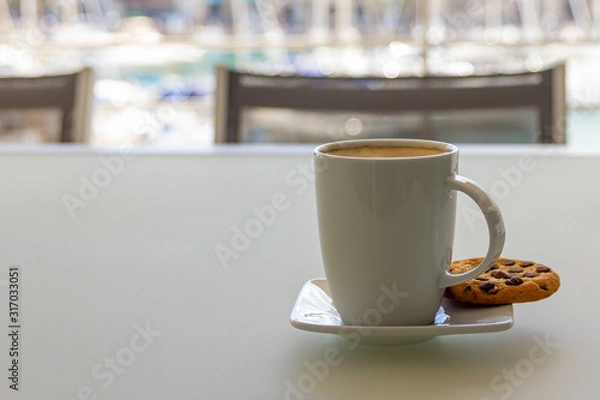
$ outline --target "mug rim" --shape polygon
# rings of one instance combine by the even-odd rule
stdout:
[[[321,144],[313,150],[313,154],[316,155],[340,159],[347,159],[368,161],[369,160],[382,160],[423,159],[450,156],[458,152],[458,148],[456,145],[439,141],[424,139],[396,138],[389,138],[385,139],[357,139],[338,141]],[[419,147],[439,149],[445,151],[443,153],[431,155],[392,157],[363,157],[331,154],[326,152],[336,149],[358,147],[371,144],[382,147],[388,145],[411,147]]]

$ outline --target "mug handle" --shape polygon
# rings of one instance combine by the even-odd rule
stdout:
[[[489,244],[487,253],[483,261],[473,269],[463,273],[454,275],[445,270],[438,282],[439,287],[442,288],[459,284],[476,277],[487,270],[491,265],[497,261],[503,249],[505,241],[505,228],[502,216],[497,205],[485,192],[478,184],[469,179],[459,175],[453,175],[446,178],[446,183],[450,190],[455,190],[460,191],[466,194],[474,200],[481,210],[487,222],[489,234]]]

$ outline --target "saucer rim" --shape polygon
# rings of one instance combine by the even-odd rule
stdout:
[[[394,326],[375,326],[353,325],[333,325],[312,324],[308,322],[298,320],[296,311],[308,286],[315,286],[321,290],[330,298],[330,294],[322,288],[322,286],[316,283],[327,283],[326,278],[313,278],[304,283],[299,293],[289,318],[291,325],[298,329],[318,333],[334,334],[343,336],[352,333],[367,337],[383,337],[388,338],[394,336],[399,338],[406,337],[431,337],[449,335],[483,333],[500,332],[510,329],[514,324],[514,309],[512,304],[505,305],[489,306],[496,310],[503,310],[504,320],[498,321],[475,323],[469,323],[453,325],[449,323],[422,325]],[[453,300],[444,298],[442,302],[442,306]]]

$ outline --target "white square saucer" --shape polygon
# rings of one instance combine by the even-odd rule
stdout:
[[[344,325],[330,297],[328,284],[325,279],[314,279],[305,283],[300,292],[290,316],[290,322],[296,328],[307,331],[340,335],[345,339],[371,345],[404,345],[413,344],[429,340],[437,336],[459,334],[495,332],[510,329],[513,324],[513,305],[489,306],[473,306],[461,304],[444,298],[433,323],[429,325],[397,326],[376,326]]]

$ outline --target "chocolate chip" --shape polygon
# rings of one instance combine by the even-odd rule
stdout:
[[[547,286],[543,285],[538,286],[541,287],[539,288],[546,291],[548,290]]]
[[[462,291],[464,292],[462,293],[471,292],[472,290],[472,286],[470,285],[468,285],[464,287]]]
[[[498,289],[493,282],[484,282],[479,285],[479,288],[483,291],[487,293],[494,294],[498,292]]]
[[[496,264],[494,264],[488,269],[490,270],[494,270],[499,268],[500,267]]]
[[[476,280],[481,281],[488,281],[489,279],[489,278],[481,276],[479,276],[475,278]]]
[[[538,274],[536,272],[530,271],[526,271],[528,272],[524,272],[522,276],[524,277],[531,278],[536,277]]]
[[[496,270],[491,272],[491,276],[498,279],[508,278],[509,276],[507,273],[501,270]]]
[[[541,273],[550,272],[551,270],[550,268],[544,265],[541,265],[536,268],[537,273],[538,272]]]
[[[524,261],[519,264],[522,267],[528,267],[533,265],[536,263],[529,261]]]
[[[506,260],[501,263],[501,264],[507,266],[515,265],[516,262],[513,260]]]
[[[518,273],[522,272],[522,268],[518,267],[513,267],[508,270],[508,271],[512,273]]]
[[[505,280],[505,284],[509,286],[517,286],[523,283],[523,279],[517,276],[514,276],[509,279]]]

